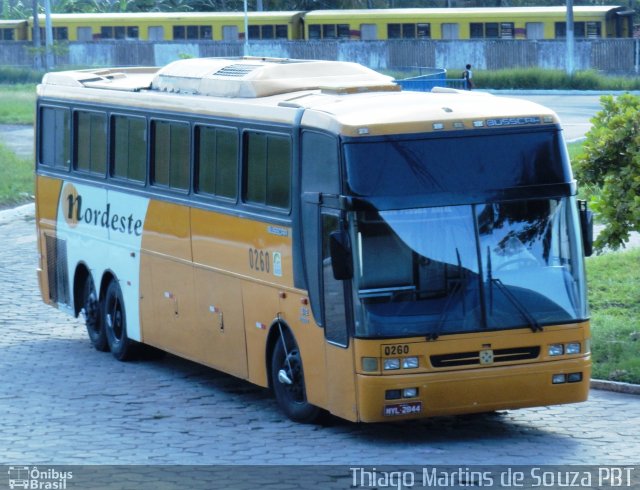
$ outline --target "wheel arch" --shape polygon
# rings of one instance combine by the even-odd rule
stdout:
[[[274,320],[270,328],[267,339],[265,353],[265,361],[267,372],[267,377],[269,389],[273,389],[271,361],[276,344],[281,337],[281,333],[286,336],[288,340],[290,339],[295,341],[295,337],[289,325],[283,320],[278,318]]]
[[[91,273],[87,265],[82,261],[77,264],[74,275],[73,286],[73,302],[74,316],[78,317],[83,306],[83,298],[84,286],[87,278],[91,276]]]
[[[117,280],[116,275],[110,270],[106,270],[103,274],[100,284],[99,293],[99,297],[101,300],[104,298],[107,289],[112,280]]]

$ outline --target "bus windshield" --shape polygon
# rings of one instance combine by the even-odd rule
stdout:
[[[434,337],[443,334],[528,327],[536,330],[552,324],[569,323],[586,319],[587,313],[583,260],[579,242],[577,211],[572,197],[470,205],[383,211],[359,211],[353,213],[355,238],[356,288],[360,314],[356,323],[356,337],[386,337],[420,335]]]

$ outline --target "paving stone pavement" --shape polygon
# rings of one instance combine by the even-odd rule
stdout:
[[[0,213],[0,464],[189,464],[264,464],[414,465],[455,464],[596,464],[627,465],[640,462],[640,397],[592,390],[588,403],[502,412],[490,415],[439,418],[410,423],[356,424],[330,418],[321,425],[303,425],[292,423],[282,415],[268,391],[210,369],[168,355],[164,359],[122,363],[91,348],[81,322],[41,303],[36,280],[37,256],[33,204]]]

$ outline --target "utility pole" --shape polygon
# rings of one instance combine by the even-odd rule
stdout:
[[[49,70],[53,68],[55,63],[53,53],[53,36],[51,16],[51,7],[50,0],[44,0],[45,16],[45,42],[46,50],[45,54],[46,62],[46,69]]]
[[[566,71],[569,76],[573,75],[574,69],[574,27],[573,4],[573,0],[567,0],[566,29]]]
[[[33,30],[32,35],[34,47],[34,68],[39,71],[42,67],[41,48],[41,41],[39,21],[38,13],[38,0],[33,0],[32,4],[33,14]]]

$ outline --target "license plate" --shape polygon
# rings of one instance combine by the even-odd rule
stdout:
[[[422,412],[422,401],[412,402],[402,403],[390,405],[385,405],[383,412],[383,416],[398,416],[414,414]]]

